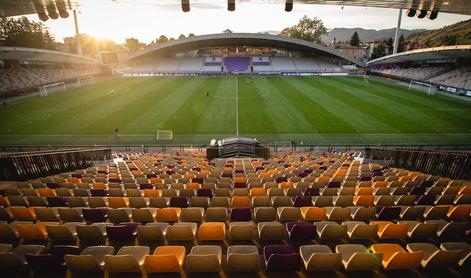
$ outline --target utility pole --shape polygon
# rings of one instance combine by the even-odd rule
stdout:
[[[79,55],[83,55],[81,43],[80,36],[79,28],[78,26],[77,11],[75,10],[73,10],[74,19],[75,29],[75,33],[76,33],[75,37],[77,49],[77,54]]]
[[[399,13],[397,27],[396,27],[394,43],[393,50],[393,54],[396,54],[398,49],[399,40],[400,34],[401,25],[402,17],[402,9],[399,9]]]

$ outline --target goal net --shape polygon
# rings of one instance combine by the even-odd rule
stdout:
[[[77,85],[75,86],[79,87],[85,85],[91,84],[95,84],[95,79],[93,75],[88,75],[90,76],[82,76],[77,78]]]
[[[173,134],[171,130],[158,130],[157,132],[156,139],[159,140],[172,140],[173,138]]]
[[[59,82],[57,83],[50,84],[40,87],[39,90],[40,96],[48,96],[50,93],[62,91],[66,91],[67,89],[65,82]]]
[[[414,81],[410,81],[409,88],[410,89],[414,89],[422,91],[426,91],[428,95],[429,94],[434,94],[434,87],[430,84],[422,82]]]

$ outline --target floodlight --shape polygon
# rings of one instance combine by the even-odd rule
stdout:
[[[421,19],[427,16],[428,11],[426,10],[421,10],[419,14],[416,16]]]
[[[56,0],[57,9],[61,18],[66,18],[70,15],[69,14],[67,11],[66,5],[64,0]]]
[[[48,13],[49,17],[52,19],[57,19],[59,16],[56,6],[54,1],[51,1],[47,2],[46,6]]]
[[[235,11],[235,0],[228,0],[228,8],[227,6],[228,11]]]
[[[190,10],[190,4],[189,0],[183,0],[181,1],[182,11],[185,12],[189,12]]]
[[[49,19],[48,15],[47,15],[45,10],[44,3],[40,0],[34,0],[33,3],[39,18],[39,19],[43,21],[47,21]]]
[[[285,5],[285,11],[287,12],[291,12],[293,9],[293,0],[286,0]]]
[[[436,19],[438,15],[438,11],[431,11],[428,16],[428,17],[430,20],[434,20]]]
[[[407,16],[410,17],[414,17],[416,15],[417,11],[416,9],[409,9],[407,12]]]

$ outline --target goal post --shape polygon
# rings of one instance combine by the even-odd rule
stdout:
[[[65,82],[58,82],[56,83],[50,84],[42,86],[39,88],[39,92],[40,96],[47,96],[51,93],[54,92],[63,91],[67,91],[67,87]]]
[[[416,81],[410,81],[409,86],[409,90],[412,89],[424,90],[427,91],[428,94],[434,94],[433,87],[432,85],[427,83]]]
[[[90,84],[95,84],[95,77],[93,75],[89,75],[87,76],[81,76],[77,78],[76,86],[79,87]]]
[[[156,139],[159,140],[173,140],[173,134],[172,130],[158,130],[156,135]]]

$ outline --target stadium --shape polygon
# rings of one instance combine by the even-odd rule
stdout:
[[[355,276],[468,277],[471,271],[471,38],[469,33],[471,5],[464,0],[315,1],[155,0],[117,1],[99,0],[0,0],[0,268],[7,277],[148,277],[164,275],[187,277],[276,277]],[[397,23],[389,42],[386,35],[367,38],[367,30],[353,28],[345,43],[339,28],[327,29],[314,13],[279,32],[264,32],[266,18],[281,22],[298,8],[304,11],[329,10],[328,18],[343,17],[330,11],[355,9],[358,22],[364,13],[392,14]],[[171,30],[173,22],[188,33],[175,39],[162,35],[148,44],[138,40],[152,29]],[[126,21],[135,37],[130,38],[124,29],[106,30],[103,14],[92,20],[95,11],[104,11],[108,9],[107,21]],[[405,30],[401,23],[433,24],[443,17],[454,24],[437,29]],[[95,28],[125,38],[124,45],[79,32]],[[216,33],[197,30],[223,29],[234,18],[239,25],[250,24],[251,33],[239,28]],[[250,17],[247,8],[263,10],[259,20]],[[341,26],[356,27],[354,23],[341,18]],[[64,32],[62,44],[53,33]],[[156,11],[155,18],[146,18],[150,11]],[[204,17],[217,14],[222,17],[209,19]],[[138,19],[149,20],[143,27]]]

